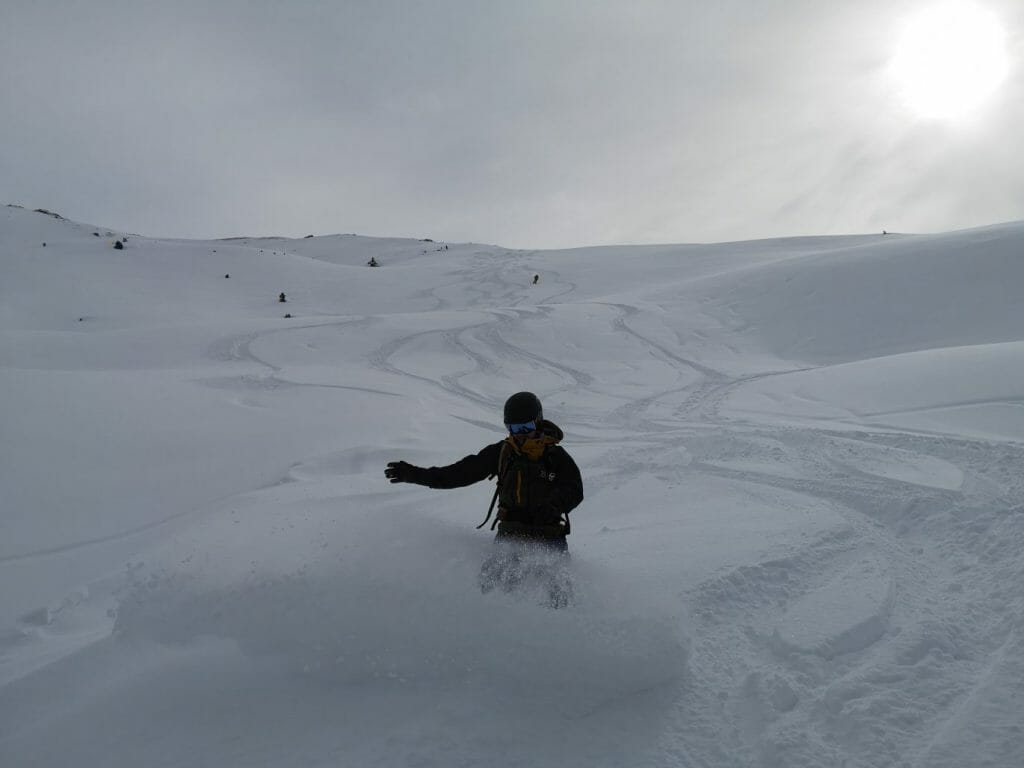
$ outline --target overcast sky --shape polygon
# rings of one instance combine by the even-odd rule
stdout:
[[[957,121],[923,117],[908,106],[891,74],[891,62],[907,21],[933,0],[577,0],[439,0],[289,1],[3,0],[0,12],[0,202],[53,209],[69,218],[146,235],[196,237],[349,233],[484,242],[527,249],[617,243],[717,241],[787,235],[882,231],[937,231],[1024,218],[1024,4],[1018,0],[978,0],[1005,28],[1009,75],[991,97]]]

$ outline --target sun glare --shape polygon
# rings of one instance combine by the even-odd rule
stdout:
[[[1009,68],[1004,29],[994,14],[973,2],[956,0],[929,6],[907,19],[891,63],[891,70],[907,106],[920,117],[939,119],[953,119],[966,116],[979,107],[996,91],[1005,79]]]

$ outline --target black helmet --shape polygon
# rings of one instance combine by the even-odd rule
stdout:
[[[507,399],[504,406],[504,424],[518,424],[542,419],[542,405],[537,396],[530,392],[518,392]]]

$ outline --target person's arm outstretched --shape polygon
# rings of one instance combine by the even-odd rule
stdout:
[[[447,489],[467,486],[485,479],[496,474],[501,446],[500,442],[485,447],[478,453],[467,456],[452,464],[442,467],[422,468],[403,461],[388,462],[384,475],[393,483],[413,483],[437,489]]]

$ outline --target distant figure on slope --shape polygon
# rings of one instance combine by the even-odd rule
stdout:
[[[481,568],[480,585],[484,593],[498,586],[511,591],[529,574],[525,570],[537,564],[537,553],[548,577],[549,603],[552,607],[562,607],[571,601],[571,584],[565,580],[564,568],[556,567],[568,557],[566,537],[570,534],[569,515],[583,500],[582,480],[578,467],[568,452],[559,444],[563,437],[562,429],[544,418],[540,401],[532,392],[520,392],[509,397],[504,406],[504,420],[509,436],[448,466],[423,468],[401,461],[389,462],[384,474],[393,483],[412,483],[438,489],[462,487],[497,476],[495,496],[499,508],[491,530],[497,526],[494,552]]]
[[[284,292],[279,293],[279,303],[284,303],[288,300],[286,300],[286,296]]]
[[[533,284],[536,285],[539,281],[539,274],[535,274],[533,277]]]
[[[371,258],[367,263],[367,265],[371,267],[375,267],[379,266],[378,262],[376,261],[375,257],[371,257]]]

